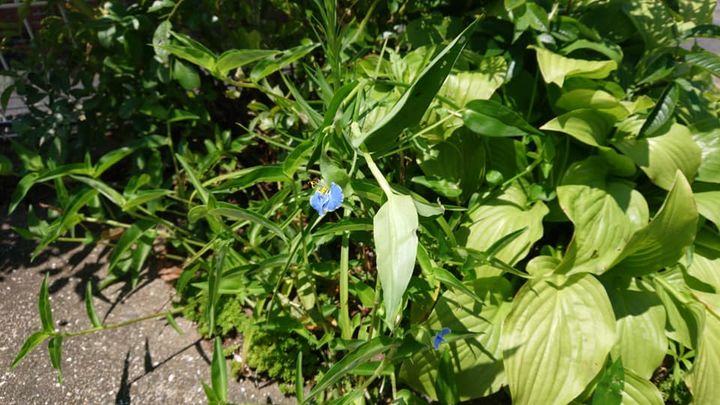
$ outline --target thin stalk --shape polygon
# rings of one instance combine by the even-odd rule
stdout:
[[[371,172],[381,188],[388,198],[392,197],[393,193],[389,184],[373,160],[369,153],[363,152],[363,156]]]
[[[351,339],[352,335],[352,331],[350,322],[348,302],[349,278],[349,244],[350,234],[349,232],[345,232],[342,237],[340,264],[340,278],[339,282],[340,296],[340,309],[339,324],[341,332],[341,337],[344,339]],[[349,218],[349,211],[346,207],[344,211],[344,217]]]
[[[152,314],[137,318],[113,324],[103,325],[74,332],[57,332],[53,335],[55,336],[71,337],[85,335],[97,332],[116,329],[147,320],[163,317],[180,313],[186,308],[184,306],[179,308],[175,308],[171,310],[158,312]]]

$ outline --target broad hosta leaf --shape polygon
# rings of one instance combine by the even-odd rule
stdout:
[[[566,172],[561,186],[557,188],[559,203],[565,213],[574,224],[575,231],[572,243],[575,247],[574,272],[590,272],[601,274],[608,270],[613,263],[620,255],[622,250],[635,232],[647,224],[649,218],[648,207],[642,195],[626,182],[612,180],[607,178],[608,166],[603,158],[591,157],[572,166]]]
[[[470,101],[479,99],[488,100],[498,88],[504,83],[507,73],[507,64],[503,58],[499,57],[490,57],[483,59],[477,71],[469,72],[463,72],[449,75],[439,92],[440,95],[453,101],[457,106],[462,108]]]
[[[622,396],[622,405],[663,405],[664,403],[661,392],[659,390],[653,383],[636,375],[630,370],[626,369],[625,371],[624,386]]]
[[[363,144],[371,151],[392,147],[395,143],[397,138],[404,129],[412,127],[419,123],[428,107],[441,87],[451,70],[474,29],[477,22],[473,22],[438,54],[424,69],[387,114],[373,126],[366,135],[353,139],[353,143],[356,147]]]
[[[679,95],[679,87],[672,82],[661,95],[655,106],[646,119],[639,132],[639,138],[656,136],[662,128],[672,119]]]
[[[541,133],[524,120],[517,112],[497,102],[490,100],[476,100],[468,103],[463,114],[463,120],[466,127],[478,134],[493,137],[504,137],[528,135]]]
[[[697,252],[693,253],[692,263],[687,268],[688,274],[706,284],[710,285],[715,289],[715,293],[720,293],[720,258],[713,258],[713,259],[705,257]]]
[[[590,89],[585,89],[581,88],[568,91],[563,93],[558,99],[555,104],[556,107],[566,112],[581,109],[601,110],[606,113],[613,115],[617,119],[623,119],[629,115],[628,108],[623,105],[616,97],[602,90]]]
[[[676,267],[674,270],[656,277],[654,281],[655,289],[665,308],[667,315],[666,329],[668,337],[691,349],[697,349],[701,338],[702,328],[706,316],[705,310],[701,304],[693,300],[682,274]]]
[[[705,318],[704,326],[700,338],[699,347],[692,368],[685,381],[693,396],[694,403],[701,404],[711,404],[717,401],[720,396],[720,357],[720,319],[715,315],[708,312]]]
[[[715,224],[720,230],[720,191],[708,191],[706,192],[695,193],[694,196],[697,206],[698,211],[701,215]]]
[[[688,179],[694,179],[701,161],[701,149],[693,140],[687,127],[679,124],[673,124],[664,134],[650,138],[621,141],[615,144],[623,153],[629,157],[644,171],[654,184],[668,191],[674,182],[676,170],[680,170]]]
[[[606,77],[617,68],[617,63],[611,60],[605,61],[594,61],[579,59],[575,59],[562,56],[545,49],[534,47],[541,73],[546,83],[554,83],[562,87],[566,79],[572,77],[579,77],[593,79],[601,79]]]
[[[616,340],[613,310],[604,288],[592,275],[584,274],[567,278],[560,276],[555,278],[531,280],[520,289],[513,301],[513,308],[506,320],[502,333],[503,359],[514,404],[567,404],[580,394],[602,368],[609,352]]]
[[[717,129],[709,132],[697,133],[693,133],[693,140],[700,146],[701,152],[701,161],[696,179],[698,181],[710,182],[715,183],[720,183],[720,130]]]
[[[614,285],[608,291],[617,321],[617,330],[618,340],[611,353],[613,358],[621,358],[625,368],[630,369],[642,378],[649,379],[655,370],[662,362],[668,347],[668,343],[665,333],[666,313],[661,301],[653,291],[641,284],[639,286],[633,279],[628,286]]]
[[[548,209],[544,203],[538,202],[527,208],[527,198],[524,193],[519,187],[511,186],[501,195],[484,203],[470,214],[469,234],[467,238],[466,247],[480,251],[484,251],[491,247],[494,243],[511,233],[527,227],[525,232],[497,252],[495,257],[512,266],[525,257],[534,243],[542,237],[543,233],[542,219],[548,213]]]
[[[502,353],[499,346],[502,323],[511,306],[508,300],[512,293],[509,283],[501,277],[475,280],[469,287],[473,289],[475,295],[481,297],[485,303],[480,303],[467,294],[460,291],[447,291],[440,298],[427,322],[427,329],[433,333],[445,327],[450,328],[452,332],[446,338],[447,344],[439,349],[451,352],[454,379],[461,401],[486,396],[496,392],[505,382],[505,376],[501,359]],[[423,392],[435,400],[438,396],[434,382],[438,373],[439,353],[433,349],[416,353],[404,363],[401,369],[401,378],[411,386]],[[418,340],[430,342],[431,337],[424,333]],[[456,340],[452,339],[453,334],[467,335]]]
[[[637,275],[648,274],[676,263],[683,253],[684,248],[692,243],[695,236],[698,217],[697,209],[692,195],[692,191],[684,175],[678,171],[672,187],[659,211],[648,225],[634,234],[624,249],[617,266],[621,269],[621,273],[627,275],[633,274]]]
[[[604,145],[608,136],[611,132],[615,121],[615,117],[604,112],[592,109],[580,109],[571,111],[553,119],[541,127],[541,130],[561,132],[571,136],[579,141],[592,146],[597,146]]]
[[[418,216],[415,206],[411,197],[403,195],[390,195],[387,202],[380,208],[374,217],[373,224],[377,261],[377,270],[382,285],[387,324],[392,328],[395,323],[395,318],[402,302],[402,298],[412,275],[415,263],[418,241],[416,233],[418,226]]]

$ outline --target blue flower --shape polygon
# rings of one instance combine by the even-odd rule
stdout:
[[[438,331],[433,338],[433,349],[438,350],[440,345],[444,342],[445,342],[445,338],[444,337],[450,333],[451,333],[451,329],[446,327],[445,327]]]
[[[328,212],[334,211],[340,207],[344,198],[342,190],[336,183],[332,182],[329,187],[323,183],[316,190],[310,199],[311,206],[317,211],[320,216],[324,215]]]

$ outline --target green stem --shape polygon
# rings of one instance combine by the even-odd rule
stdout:
[[[147,320],[163,317],[180,313],[186,308],[184,306],[179,308],[175,308],[171,310],[158,312],[152,314],[137,318],[113,324],[103,325],[74,332],[57,332],[53,335],[57,336],[70,337],[85,335],[97,332],[116,329]]]
[[[390,198],[394,195],[389,184],[382,174],[370,155],[370,154],[366,152],[361,152],[371,172],[381,188],[388,198]]]
[[[342,239],[340,265],[340,278],[339,282],[340,304],[340,309],[339,324],[341,332],[341,337],[344,339],[351,339],[352,335],[352,331],[350,322],[348,302],[349,278],[349,244],[350,232],[344,232]],[[349,210],[345,208],[344,215],[345,218],[349,217]]]

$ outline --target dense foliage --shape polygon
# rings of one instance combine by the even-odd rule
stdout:
[[[120,281],[134,285],[160,263],[176,272],[177,309],[161,316],[181,313],[197,322],[203,335],[216,337],[212,383],[204,387],[211,403],[227,403],[225,356],[229,350],[243,351],[246,365],[293,386],[300,401],[415,403],[430,399],[446,403],[491,396],[520,404],[711,403],[720,397],[720,127],[717,78],[720,74],[720,57],[696,46],[695,37],[720,37],[720,28],[710,22],[715,1],[490,1],[486,2],[416,1],[289,1],[203,2],[203,8],[169,0],[125,6],[118,1],[94,8],[72,1],[67,22],[47,17],[29,58],[13,69],[14,89],[31,103],[44,99],[47,108],[34,108],[15,125],[21,137],[13,146],[19,179],[10,203],[10,213],[42,183],[55,191],[41,206],[28,205],[28,227],[17,232],[38,240],[37,254],[51,242],[110,243],[109,275],[95,289]],[[76,332],[55,329],[44,283],[40,295],[41,330],[29,337],[14,364],[47,339],[52,365],[60,371],[62,341]],[[244,334],[244,345],[223,351],[221,338]],[[94,331],[112,327],[98,322],[89,293],[85,301]]]

